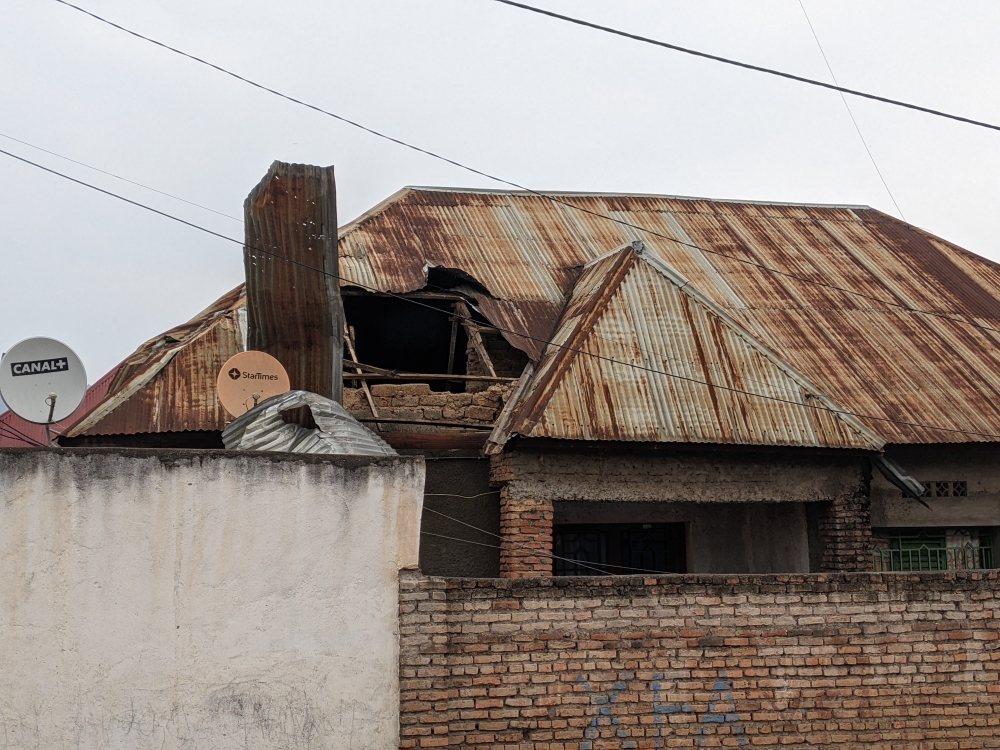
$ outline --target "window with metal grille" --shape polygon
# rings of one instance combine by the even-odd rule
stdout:
[[[982,569],[994,569],[993,529],[965,529],[917,528],[913,529],[882,529],[874,531],[873,569],[877,571],[924,571]]]
[[[560,576],[629,575],[648,573],[686,573],[685,529],[683,523],[558,525],[553,528],[554,544],[554,574]]]
[[[967,481],[922,481],[925,488],[922,497],[964,497],[968,495]]]

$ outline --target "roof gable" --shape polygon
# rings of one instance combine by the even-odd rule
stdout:
[[[565,439],[819,447],[881,450],[883,442],[723,311],[693,289],[689,282],[635,241],[587,265],[572,291],[554,338],[506,425],[498,425],[497,437],[503,434]]]

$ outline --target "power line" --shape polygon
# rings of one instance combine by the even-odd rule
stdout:
[[[9,422],[0,422],[0,423],[8,432],[12,432],[16,434],[18,438],[35,444],[41,447],[46,447],[45,445],[36,439],[26,434]]]
[[[767,68],[653,39],[540,8],[511,0],[493,0],[499,3],[607,33],[725,64],[827,89],[896,106],[985,128],[1000,131],[1000,125],[993,124],[902,101],[839,86],[774,69]]]
[[[46,447],[40,442],[22,433],[11,425],[5,422],[0,424],[0,435],[7,437],[8,439],[17,440],[24,442],[30,446],[39,447]]]
[[[809,408],[840,415],[944,432],[1000,439],[1000,435],[931,425],[834,409],[818,404],[804,403],[726,386],[619,360],[536,337],[529,334],[495,325],[487,321],[486,327],[521,338],[593,358],[613,364],[725,391],[776,402],[789,404],[801,408]],[[247,245],[244,241],[235,239],[104,189],[90,184],[1,149],[2,154],[50,173],[203,232],[236,244],[242,247],[304,268],[359,288],[425,308],[461,320],[482,325],[473,319],[394,293],[372,287],[259,247]]]
[[[0,133],[1,137],[18,143],[97,172],[175,200],[236,221],[242,224],[243,220],[205,206],[123,177],[85,163],[32,144],[14,137]]]
[[[596,571],[603,575],[609,575],[605,569],[570,558],[559,556],[534,549],[508,538],[508,543],[517,548],[523,549],[534,555],[541,557],[573,563],[581,567]],[[500,535],[475,526],[425,506],[425,510],[484,534],[503,540],[505,538]],[[421,531],[421,534],[436,537],[502,550],[501,546],[454,537],[447,536],[430,532]],[[630,568],[638,574],[646,573],[650,574],[663,575],[667,571],[657,571],[650,569]]]
[[[843,91],[839,93],[856,131],[887,193],[901,218],[905,221],[905,217],[889,187],[885,178],[877,164],[846,98]],[[810,30],[828,70],[835,84],[839,85],[835,74],[822,46],[817,33],[806,10],[803,0],[798,0],[801,9],[805,17]]]
[[[387,141],[446,163],[473,174],[568,208],[672,243],[731,260],[770,273],[846,294],[917,314],[927,315],[966,324],[1000,334],[1000,330],[955,317],[951,314],[922,310],[824,281],[805,277],[770,267],[758,262],[687,242],[639,225],[578,205],[554,195],[534,190],[520,184],[480,170],[421,147],[409,143],[322,108],[263,85],[220,66],[124,27],[64,0],[55,1],[123,32],[199,63],[256,88],[344,123]],[[825,84],[820,84],[829,88],[835,88]]]

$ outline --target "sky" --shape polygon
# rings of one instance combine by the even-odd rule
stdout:
[[[862,204],[897,213],[838,94],[620,39],[484,0],[167,1],[78,0],[78,4],[109,19],[383,132],[534,189],[644,193],[771,201]],[[240,240],[243,199],[275,159],[336,166],[342,225],[406,185],[504,187],[281,100],[97,22],[52,0],[5,0],[0,35],[0,142],[0,148]],[[151,337],[185,321],[243,280],[241,248],[0,155],[0,351],[29,336],[57,337],[77,350],[94,381]],[[840,84],[1000,124],[1000,2],[803,1]],[[993,218],[1000,198],[1000,133],[863,100],[848,99],[865,140],[906,220],[991,259],[1000,260]],[[540,6],[685,46],[826,81],[830,76],[798,0],[620,0],[532,0]],[[9,136],[227,214],[236,220],[130,185],[12,141]]]

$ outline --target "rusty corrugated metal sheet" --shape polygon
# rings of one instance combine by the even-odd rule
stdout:
[[[1000,334],[947,319],[951,315],[1000,329],[1000,266],[866,207],[763,204],[652,196],[555,194],[559,202],[526,193],[407,188],[341,230],[341,274],[352,282],[390,292],[407,292],[425,287],[427,265],[460,269],[477,279],[494,297],[480,306],[499,324],[536,339],[550,339],[580,266],[631,240],[640,239],[701,292],[833,400],[859,415],[867,428],[891,443],[995,441],[1000,429]],[[943,317],[922,315],[833,289],[846,288],[879,299],[938,313]],[[542,346],[508,334],[507,339],[538,361]],[[726,254],[729,258],[673,242],[657,234]],[[600,215],[611,216],[651,232],[614,223]],[[908,426],[905,421],[944,428]],[[780,270],[777,274],[753,264]]]
[[[293,389],[304,390],[339,400],[342,392],[343,313],[339,294],[337,246],[337,225],[334,168],[276,162],[245,200],[246,242],[244,253],[245,276],[247,283],[248,347],[275,356],[285,367]]]
[[[121,365],[106,397],[82,419],[65,432],[66,437],[216,430],[222,430],[228,419],[216,396],[216,380],[219,370],[227,359],[243,349],[239,316],[245,300],[242,284],[187,323],[146,342]]]
[[[46,443],[46,434],[44,426],[27,422],[8,410],[0,415],[0,447],[23,447]],[[62,434],[67,427],[72,425],[96,407],[105,397],[118,370],[117,366],[88,388],[83,401],[78,409],[64,420],[53,424],[51,430],[54,437]]]
[[[595,440],[826,447],[880,451],[883,443],[826,397],[822,392],[718,308],[693,291],[688,282],[639,247],[627,246],[588,266],[575,287],[551,345],[507,425],[497,425],[499,431],[533,437]]]

